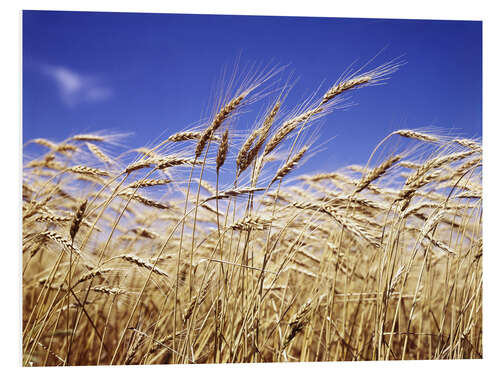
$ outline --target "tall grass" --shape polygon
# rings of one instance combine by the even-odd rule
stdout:
[[[285,90],[269,90],[263,94],[272,74],[255,77],[221,98],[206,126],[170,135],[153,148],[129,151],[117,156],[113,151],[120,137],[112,134],[77,134],[60,143],[41,138],[24,145],[46,149],[23,163],[23,361],[25,366],[296,361],[326,361],[482,358],[482,147],[478,141],[407,129],[392,132],[376,146],[366,165],[299,175],[314,143],[308,133],[322,116],[334,116],[346,93],[387,79],[399,66],[392,62],[376,69],[344,76],[323,94],[284,112]],[[258,103],[269,101],[246,136],[238,127],[238,116]]]

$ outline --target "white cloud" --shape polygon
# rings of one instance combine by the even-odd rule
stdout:
[[[106,100],[112,95],[112,90],[109,88],[102,85],[96,77],[85,76],[62,66],[58,66],[44,65],[42,71],[54,80],[58,87],[60,96],[63,102],[69,107],[74,107],[83,102],[92,102]]]

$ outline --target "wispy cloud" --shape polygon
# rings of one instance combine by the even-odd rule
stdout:
[[[54,80],[57,85],[61,99],[67,107],[74,107],[79,104],[85,102],[93,102],[107,100],[112,94],[112,90],[101,83],[99,79],[95,77],[80,74],[66,67],[49,65],[44,65],[42,68],[42,72]]]

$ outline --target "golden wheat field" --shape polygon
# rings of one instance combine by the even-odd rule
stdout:
[[[401,64],[394,60],[371,70],[346,73],[329,89],[285,108],[287,90],[265,90],[277,70],[248,76],[236,86],[229,83],[213,106],[212,116],[204,125],[166,136],[153,145],[117,153],[116,146],[126,144],[126,138],[110,132],[77,134],[60,141],[36,138],[24,144],[22,219],[22,310],[23,366],[36,366],[264,362],[405,360],[482,358],[482,142],[437,131],[404,129],[392,132],[374,146],[366,165],[347,165],[340,169],[303,173],[309,157],[318,153],[308,131],[335,115],[347,95],[356,95],[356,90],[390,80]],[[246,134],[238,125],[239,116],[257,106],[265,108],[255,116],[255,126]],[[389,90],[385,85],[370,90]]]

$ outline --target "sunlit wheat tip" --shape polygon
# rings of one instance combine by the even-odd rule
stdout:
[[[220,143],[216,159],[216,170],[219,171],[219,170],[224,163],[226,158],[229,146],[229,142],[228,135],[229,130],[227,128],[222,137],[221,143]]]
[[[289,161],[278,170],[275,176],[272,180],[271,183],[275,181],[284,177],[293,170],[309,148],[308,146],[305,146],[294,155]]]
[[[432,135],[412,130],[405,129],[401,129],[394,132],[394,134],[397,134],[403,137],[414,139],[427,142],[436,142],[440,139]]]

